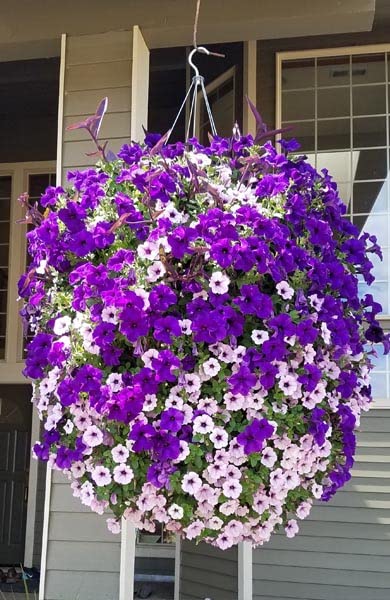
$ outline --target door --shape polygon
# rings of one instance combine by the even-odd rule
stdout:
[[[0,565],[18,565],[23,563],[24,557],[25,530],[27,507],[30,446],[31,418],[31,387],[26,385],[0,385]]]

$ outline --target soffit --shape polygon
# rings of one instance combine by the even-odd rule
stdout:
[[[37,53],[40,43],[46,53],[55,51],[47,41],[57,39],[61,33],[76,34],[85,34],[112,30],[129,29],[135,24],[140,26],[149,48],[191,45],[195,5],[195,0],[93,0],[33,0],[0,0],[0,60],[11,60],[5,56],[23,45],[26,52],[32,42]],[[292,0],[240,0],[239,4],[234,0],[202,0],[198,31],[198,43],[226,42],[243,40],[306,36],[364,31],[371,30],[375,12],[375,0]]]

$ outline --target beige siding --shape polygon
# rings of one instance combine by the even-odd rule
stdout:
[[[53,471],[50,510],[46,572],[46,587],[45,600],[67,600],[74,598],[100,600],[117,600],[119,591],[120,541],[120,536],[113,535],[107,529],[105,517],[94,514],[77,499],[73,497],[68,480],[61,474]],[[107,579],[107,584],[100,581],[103,576]],[[62,582],[67,582],[66,587],[62,587]]]
[[[70,168],[81,168],[94,163],[97,158],[85,156],[95,149],[84,130],[66,131],[67,126],[93,114],[100,100],[107,95],[109,99],[109,108],[101,129],[101,139],[109,141],[109,148],[115,151],[124,143],[129,141],[131,120],[132,32],[123,31],[95,35],[68,37],[66,41],[64,96],[64,127],[62,153],[63,181]],[[45,600],[117,600],[119,593],[120,536],[115,536],[106,530],[106,517],[94,514],[77,499],[73,497],[69,482],[57,472],[53,472],[50,505],[47,550],[45,592]]]
[[[390,596],[390,410],[373,410],[364,416],[358,438],[357,458],[351,482],[328,503],[315,506],[309,519],[301,523],[301,533],[291,541],[279,533],[268,545],[253,551],[253,600],[380,600],[388,600]]]
[[[238,589],[237,568],[237,548],[230,549],[224,552],[206,544],[197,545],[193,542],[183,541],[181,547],[180,593],[180,600],[203,600],[208,597],[214,600],[237,600]]]
[[[83,120],[86,116],[92,115],[101,99],[107,96],[109,100],[108,114],[103,122],[100,139],[109,141],[108,147],[115,152],[125,143],[129,141],[131,124],[131,97],[133,34],[130,30],[93,35],[68,37],[66,45],[64,110],[64,130],[62,163],[64,178],[68,170],[93,165],[97,157],[87,155],[96,149],[85,130],[67,131],[66,127],[70,124]]]

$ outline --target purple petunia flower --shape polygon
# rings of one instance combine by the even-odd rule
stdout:
[[[172,432],[177,432],[180,430],[184,420],[184,415],[181,411],[174,408],[169,408],[169,409],[161,413],[160,429]]]
[[[242,445],[245,453],[250,454],[254,452],[260,452],[263,447],[265,440],[271,437],[274,432],[274,426],[269,423],[266,419],[253,419],[252,423],[245,428],[237,437],[237,442]]]
[[[181,327],[177,318],[170,316],[157,319],[154,323],[154,330],[153,335],[155,339],[164,343],[168,344],[172,343],[173,337],[179,337],[182,333]]]

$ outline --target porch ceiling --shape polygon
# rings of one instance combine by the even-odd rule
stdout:
[[[188,45],[192,43],[192,31],[195,7],[195,0],[94,0],[68,0],[64,2],[57,0],[1,0],[0,6],[0,60],[10,60],[1,56],[13,53],[18,46],[24,52],[31,51],[30,41],[42,46],[47,53],[47,40],[54,40],[62,33],[78,34],[130,28],[133,24],[139,24],[150,48]],[[239,0],[202,0],[198,39],[199,43],[224,42],[253,39],[263,39],[364,31],[371,30],[375,12],[375,0]]]

